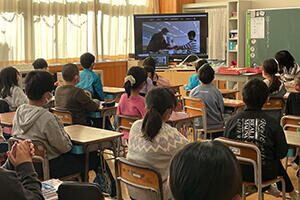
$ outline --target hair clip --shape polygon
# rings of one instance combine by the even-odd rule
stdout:
[[[128,80],[130,83],[132,87],[136,82],[135,78],[131,75],[127,75],[125,78],[125,84]]]

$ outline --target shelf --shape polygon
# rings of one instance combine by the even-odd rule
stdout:
[[[235,50],[228,50],[228,52],[233,53],[237,53],[239,51]]]
[[[238,20],[238,18],[236,17],[232,17],[228,19],[232,21]]]
[[[239,39],[237,38],[230,38],[227,40],[232,41],[237,41]]]

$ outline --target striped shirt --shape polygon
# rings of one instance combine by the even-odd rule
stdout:
[[[197,53],[199,51],[197,41],[195,40],[190,40],[188,43],[180,47],[180,49],[187,50],[188,50],[189,53]]]

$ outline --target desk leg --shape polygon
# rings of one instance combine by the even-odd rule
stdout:
[[[117,197],[118,200],[121,200],[122,199],[121,186],[120,182],[117,179],[118,174],[119,174],[117,162],[115,160],[115,171],[116,175],[115,173],[116,180],[115,178],[116,183]],[[115,158],[119,157],[120,147],[121,142],[121,138],[118,138],[114,140],[112,144],[113,146],[113,151]]]
[[[85,158],[84,173],[84,182],[88,182],[89,180],[88,171],[89,173],[89,152],[90,154],[89,149],[87,145],[85,148]]]

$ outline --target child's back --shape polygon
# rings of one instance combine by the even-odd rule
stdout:
[[[126,77],[125,76],[125,81],[124,86],[126,93],[122,95],[118,105],[117,111],[117,115],[122,115],[131,116],[139,118],[142,118],[145,114],[146,111],[145,106],[145,101],[144,97],[140,96],[139,93],[144,86],[145,85],[146,77],[147,79],[146,73],[143,68],[139,67],[133,67],[129,69],[129,70]],[[124,131],[123,133],[125,139],[128,139],[128,131]]]
[[[187,91],[189,91],[193,89],[199,85],[200,85],[200,82],[198,78],[198,71],[202,65],[206,64],[208,62],[205,60],[201,60],[197,62],[195,68],[196,73],[191,75],[189,79],[189,83],[183,87]]]
[[[202,66],[199,70],[199,78],[202,84],[193,89],[190,93],[190,96],[196,98],[201,98],[204,102],[206,107],[207,119],[207,125],[208,129],[211,129],[222,128],[224,125],[223,115],[224,111],[224,105],[223,98],[221,93],[218,89],[213,86],[212,82],[214,78],[214,71],[211,67],[211,66],[207,64]]]
[[[64,81],[64,85],[57,88],[55,92],[55,107],[65,109],[71,112],[72,114],[73,123],[75,124],[90,125],[88,118],[88,112],[97,111],[99,110],[99,105],[93,101],[90,97],[88,97],[84,91],[80,88],[75,87],[75,84],[78,83],[79,77],[79,73],[78,69],[76,65],[71,63],[63,66],[62,74]]]
[[[300,73],[299,73],[295,76],[294,80],[295,88],[296,92],[293,92],[289,94],[286,105],[286,114],[289,115],[293,115],[300,116]]]
[[[15,111],[20,105],[28,103],[28,100],[25,94],[18,84],[20,74],[19,73],[14,67],[7,67],[3,69],[2,69],[0,73],[0,97],[8,103],[10,112],[11,111]]]
[[[84,53],[80,58],[80,62],[82,66],[84,69],[80,74],[80,81],[76,86],[84,90],[89,90],[87,91],[91,92],[93,98],[96,98],[100,100],[104,100],[104,98],[103,87],[102,82],[98,74],[96,74],[92,69],[95,61],[95,57],[92,54],[88,53]]]

